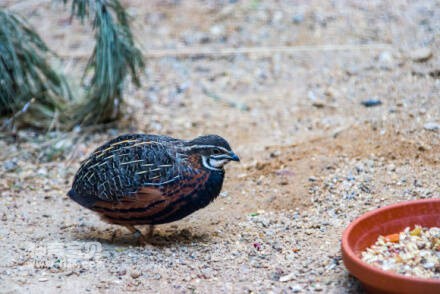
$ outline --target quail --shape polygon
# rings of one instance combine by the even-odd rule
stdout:
[[[105,222],[125,226],[138,237],[140,244],[148,241],[134,225],[150,225],[149,236],[153,233],[154,225],[167,223],[179,220],[206,206],[218,196],[221,190],[225,174],[224,165],[230,161],[239,161],[239,157],[232,151],[228,141],[217,135],[211,135],[201,136],[189,141],[176,139],[168,136],[140,134],[127,134],[113,139],[95,150],[81,165],[75,176],[71,189],[68,193],[69,197],[82,206],[98,213]]]

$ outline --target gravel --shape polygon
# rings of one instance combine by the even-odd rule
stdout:
[[[421,131],[425,122],[435,122],[440,115],[437,101],[440,90],[436,75],[438,55],[433,54],[426,62],[416,62],[400,56],[399,52],[409,52],[415,47],[429,47],[434,54],[440,48],[434,33],[440,11],[431,1],[410,1],[401,6],[392,2],[358,3],[319,2],[294,5],[288,2],[256,1],[180,1],[144,3],[128,0],[125,5],[131,5],[134,33],[145,49],[189,49],[193,47],[222,48],[311,45],[387,43],[389,48],[377,50],[309,51],[287,54],[282,53],[150,58],[140,89],[127,88],[125,114],[117,126],[94,133],[78,130],[68,134],[40,134],[23,130],[12,136],[5,134],[0,141],[0,283],[6,291],[61,293],[81,292],[198,293],[292,293],[360,293],[360,283],[348,274],[341,261],[340,240],[344,228],[363,212],[403,200],[438,197],[440,192],[439,157],[440,139],[436,131]],[[242,160],[241,164],[228,167],[222,195],[206,208],[181,221],[158,227],[149,246],[137,247],[135,238],[123,228],[105,224],[94,214],[72,203],[65,195],[81,160],[102,142],[125,132],[159,133],[189,139],[204,133],[217,133],[227,138]],[[21,12],[56,52],[63,55],[73,49],[89,53],[93,48],[92,33],[77,22],[67,26],[55,26],[68,20],[68,10],[63,13],[48,2],[33,7],[22,5]],[[61,65],[73,75],[81,72],[86,60],[67,58]],[[360,103],[379,96],[384,106],[367,108]]]

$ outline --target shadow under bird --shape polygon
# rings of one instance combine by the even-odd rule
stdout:
[[[149,237],[152,236],[154,225],[167,223],[179,220],[206,206],[218,196],[221,190],[225,173],[223,166],[230,161],[239,161],[239,157],[232,151],[228,142],[220,136],[214,135],[201,136],[189,141],[181,140],[165,136],[140,134],[129,134],[120,136],[108,142],[95,150],[81,165],[75,176],[72,187],[68,194],[70,198],[84,207],[96,212],[107,222],[125,226],[138,237],[141,243],[146,243],[144,237],[134,225],[150,225]]]

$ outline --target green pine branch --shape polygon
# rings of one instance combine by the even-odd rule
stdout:
[[[21,123],[39,128],[46,128],[51,125],[56,114],[62,111],[65,105],[71,98],[71,93],[64,77],[53,69],[47,61],[50,51],[42,40],[23,19],[14,14],[0,8],[0,116],[10,117],[5,121],[11,126],[18,117]]]
[[[132,76],[132,81],[136,86],[140,85],[138,73],[144,66],[141,51],[135,46],[129,24],[127,15],[120,3],[116,0],[72,0],[71,12],[73,17],[79,18],[83,23],[86,18],[92,22],[95,32],[96,43],[92,55],[89,59],[83,79],[87,92],[85,99],[73,108],[73,122],[85,124],[104,123],[114,120],[119,116],[120,106],[123,101],[123,89],[124,81],[127,75]]]
[[[55,127],[66,129],[70,129],[79,124],[86,125],[109,122],[118,118],[123,98],[123,90],[125,79],[129,74],[136,87],[140,85],[138,73],[145,67],[140,50],[135,46],[129,24],[127,14],[118,0],[71,0],[71,14],[82,21],[89,20],[94,29],[96,42],[92,55],[88,61],[82,81],[85,88],[85,96],[80,99],[73,99],[65,78],[54,70],[47,60],[50,51],[39,36],[28,24],[13,13],[0,8],[0,117],[8,117],[6,125],[11,125],[17,121],[33,127],[47,129]]]

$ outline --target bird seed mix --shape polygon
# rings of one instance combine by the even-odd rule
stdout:
[[[367,263],[387,271],[392,271],[399,274],[423,278],[429,278],[440,279],[440,227],[434,227],[428,228],[426,227],[416,226],[412,231],[408,226],[403,232],[386,236],[380,236],[375,244],[365,250],[362,254],[362,260]]]

